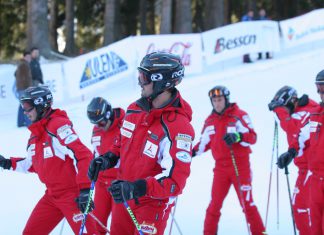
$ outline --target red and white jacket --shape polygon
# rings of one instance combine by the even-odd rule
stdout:
[[[216,166],[223,166],[232,165],[232,161],[231,157],[230,148],[223,139],[224,135],[227,133],[241,133],[242,137],[241,142],[233,144],[232,147],[235,158],[238,165],[247,164],[249,165],[249,155],[251,152],[250,145],[255,143],[257,136],[254,130],[250,119],[247,113],[239,108],[236,103],[232,103],[222,114],[218,114],[213,110],[211,114],[207,118],[205,121],[203,129],[202,129],[200,141],[195,145],[194,149],[197,156],[210,149],[214,158],[218,164]]]
[[[132,181],[139,179],[145,179],[147,183],[147,187],[146,198],[156,198],[169,200],[169,198],[181,194],[190,173],[190,168],[192,152],[192,141],[194,138],[194,130],[190,123],[192,116],[192,111],[190,105],[180,96],[179,92],[175,89],[172,95],[172,100],[165,107],[157,109],[151,109],[149,102],[144,98],[140,99],[129,106],[127,110],[121,131],[120,165],[118,178],[123,180]]]
[[[12,166],[13,170],[26,173],[31,172],[37,173],[39,178],[46,186],[49,194],[54,195],[66,190],[90,188],[90,181],[87,176],[87,172],[92,156],[91,151],[82,143],[72,127],[72,123],[67,116],[66,112],[58,109],[51,110],[49,116],[38,121],[29,126],[31,133],[27,147],[27,158],[11,158]]]
[[[120,108],[114,108],[113,111],[114,118],[112,123],[108,130],[104,130],[96,125],[93,128],[92,137],[91,141],[94,151],[95,158],[107,152],[112,149],[114,145],[120,145],[120,129],[125,115],[125,111]],[[112,179],[116,179],[117,175],[117,168],[119,165],[118,163],[115,168],[100,172],[98,177],[98,181],[107,185]],[[119,156],[119,152],[117,155]]]
[[[295,108],[294,113],[290,114],[288,109],[285,107],[278,107],[273,110],[276,115],[276,119],[279,120],[280,125],[285,132],[287,136],[288,144],[291,145],[295,139],[296,139],[301,128],[308,122],[310,115],[311,110],[312,110],[319,105],[316,102],[310,99],[308,99],[307,105],[299,106],[299,105]],[[294,160],[295,165],[300,169],[308,169],[308,165],[307,158],[309,152],[307,147],[305,146],[310,145],[305,143],[307,139],[300,139],[301,148],[300,148],[297,156]]]
[[[303,148],[309,148],[308,159],[309,163],[308,164],[309,168],[313,174],[324,177],[324,147],[323,149],[324,143],[324,132],[323,128],[324,122],[324,104],[319,105],[311,110],[309,120],[306,125],[302,127],[299,133],[297,142],[296,140],[289,146],[299,151],[297,152],[303,151]],[[309,147],[308,145],[309,142]]]

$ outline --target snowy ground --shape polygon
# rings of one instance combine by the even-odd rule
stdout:
[[[258,136],[258,141],[252,148],[251,160],[253,175],[253,190],[255,202],[263,219],[265,218],[268,191],[274,122],[273,116],[268,110],[267,105],[277,90],[284,85],[290,85],[295,87],[300,95],[307,92],[314,100],[319,100],[314,84],[315,75],[323,68],[324,54],[324,47],[317,47],[316,50],[308,50],[302,53],[294,53],[283,55],[279,55],[272,60],[259,61],[253,64],[241,65],[239,61],[235,62],[231,65],[223,64],[221,70],[218,66],[208,68],[205,73],[186,78],[179,86],[182,95],[191,105],[194,111],[192,124],[196,132],[196,141],[198,141],[203,122],[212,109],[207,93],[210,88],[218,84],[227,86],[231,92],[231,100],[238,103],[241,108],[249,113]],[[36,175],[27,175],[6,171],[0,171],[0,209],[0,234],[21,234],[30,213],[39,198],[43,195],[44,187],[39,181]],[[179,198],[175,217],[184,235],[197,235],[202,234],[205,211],[209,202],[214,163],[211,154],[208,152],[194,159],[192,163],[192,171],[183,194]],[[276,186],[276,169],[273,165],[271,197],[267,228],[268,234],[281,235],[293,234],[286,179],[283,172],[279,171],[279,218],[277,217]],[[0,153],[6,157],[15,156],[25,156],[25,148],[29,133],[25,128],[20,129],[16,128],[16,114],[0,117],[0,140],[2,144],[0,148]],[[243,213],[239,205],[238,200],[232,187],[225,201],[219,226],[219,234],[223,235],[232,234],[248,234]],[[85,144],[90,147],[91,126],[86,117],[86,109],[90,96],[82,102],[66,104],[60,107],[66,109],[80,137]],[[104,92],[92,95],[105,97],[115,106],[126,108],[128,104],[138,98],[140,91],[131,84],[122,90],[123,84],[116,82],[108,87]],[[280,131],[279,153],[287,150],[285,135]],[[289,177],[292,191],[296,176],[296,169],[292,165]],[[73,233],[65,223],[62,234],[68,235]],[[61,224],[50,234],[56,235],[60,234]],[[172,235],[180,234],[174,225]],[[165,234],[170,234],[167,227]],[[128,83],[135,84],[133,80]]]

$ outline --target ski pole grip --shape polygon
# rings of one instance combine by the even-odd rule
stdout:
[[[288,170],[288,166],[285,166],[285,174],[288,175],[289,174]]]
[[[102,163],[100,163],[96,162],[95,175],[94,173],[93,181],[95,181],[96,182],[98,177],[99,171]]]

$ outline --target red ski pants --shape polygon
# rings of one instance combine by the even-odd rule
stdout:
[[[147,198],[141,201],[141,198],[138,199],[140,200],[138,205],[135,204],[134,200],[128,201],[128,203],[136,218],[144,234],[163,235],[165,230],[172,205],[168,204],[168,201],[163,200],[151,199]],[[111,230],[110,235],[138,235],[138,232],[129,214],[123,204],[115,204],[112,213]]]
[[[310,217],[309,200],[309,196],[310,180],[308,179],[307,170],[299,170],[297,179],[292,200],[293,206],[294,215],[297,229],[298,229],[299,233],[299,235],[309,235],[310,233]]]
[[[108,186],[111,184],[108,185],[100,182],[96,182],[95,192],[95,196],[94,200],[95,206],[93,213],[101,222],[106,228],[107,226],[107,221],[110,214],[112,210],[112,206],[114,205],[113,199],[111,195],[108,190]],[[97,229],[102,235],[106,234],[106,232],[104,228],[97,223],[96,222]]]
[[[50,195],[46,192],[44,196],[40,199],[36,206],[33,210],[31,215],[28,220],[22,235],[40,235],[49,234],[64,217],[66,218],[74,233],[78,235],[81,226],[82,220],[77,222],[73,222],[73,216],[81,213],[77,206],[75,199],[78,195],[78,192],[73,190],[74,191],[68,191],[56,196]],[[88,215],[86,225],[84,230],[84,234],[98,234],[95,227],[95,223],[93,219]]]
[[[314,235],[324,235],[324,177],[313,174],[310,178],[310,204],[311,226],[311,234]]]
[[[260,235],[264,234],[265,230],[263,223],[256,206],[254,203],[252,195],[251,176],[250,167],[239,168],[239,178],[241,186],[241,190],[243,198],[241,198],[241,194],[239,190],[238,181],[237,177],[235,173],[234,168],[232,164],[228,164],[225,166],[216,166],[214,170],[214,176],[211,195],[211,201],[207,209],[206,214],[204,225],[204,235],[213,235],[217,234],[218,224],[221,214],[220,210],[221,210],[223,202],[232,184],[234,185],[235,189],[241,205],[244,203],[243,211],[249,224],[252,235]]]

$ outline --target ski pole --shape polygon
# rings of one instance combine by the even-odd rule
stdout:
[[[138,232],[140,235],[144,235],[138,222],[134,214],[133,213],[133,212],[129,206],[126,200],[124,200],[123,205],[124,205],[132,220],[135,226],[138,231]]]
[[[277,178],[276,176],[277,180],[277,229],[279,229],[279,220],[280,222],[279,217],[279,169],[278,166],[276,170]],[[279,153],[279,148],[278,141],[279,143],[278,131],[278,127],[277,128],[277,132],[276,147],[276,155],[277,161],[278,163]],[[276,123],[277,127],[278,125],[278,123],[277,125]]]
[[[242,186],[240,181],[238,168],[236,162],[235,157],[232,146],[229,146],[231,155],[232,162],[234,167],[236,177],[238,186],[239,196],[243,209],[245,216],[246,222],[248,233],[249,235],[251,234],[247,217],[246,213],[247,213],[243,197],[243,193],[241,187]]]
[[[269,210],[270,196],[272,181],[272,175],[273,163],[273,159],[275,151],[275,148],[276,142],[278,138],[278,129],[277,122],[275,122],[274,129],[273,143],[272,148],[271,162],[270,167],[270,171],[269,184],[268,191],[267,204],[265,220],[265,228],[267,228],[268,214]]]
[[[295,220],[294,218],[293,207],[292,203],[291,194],[289,180],[288,173],[289,175],[288,168],[286,165],[285,169],[285,173],[287,181],[287,185],[289,197],[289,199],[291,210],[292,219],[294,232],[294,235],[296,235],[296,229]]]
[[[176,209],[178,197],[177,197],[175,201],[175,206],[174,204],[173,212],[171,214],[172,218],[170,226],[169,235],[171,235],[173,223],[174,221],[174,217]]]
[[[110,232],[106,226],[91,212],[87,213],[104,229],[109,235],[110,233]],[[77,222],[83,219],[84,218],[84,214],[82,213],[78,214],[77,214],[73,216],[73,221],[76,222]]]
[[[180,235],[184,235],[183,234],[181,230],[180,227],[175,218],[175,216],[174,218],[172,214],[170,215],[172,216],[175,226],[176,224],[176,227]]]
[[[82,235],[85,225],[87,217],[87,215],[89,212],[91,202],[94,190],[96,180],[97,180],[99,172],[100,166],[100,164],[96,164],[95,174],[94,175],[93,180],[92,180],[90,189],[87,203],[86,208],[83,214],[84,215],[81,226],[79,231],[79,235]]]

